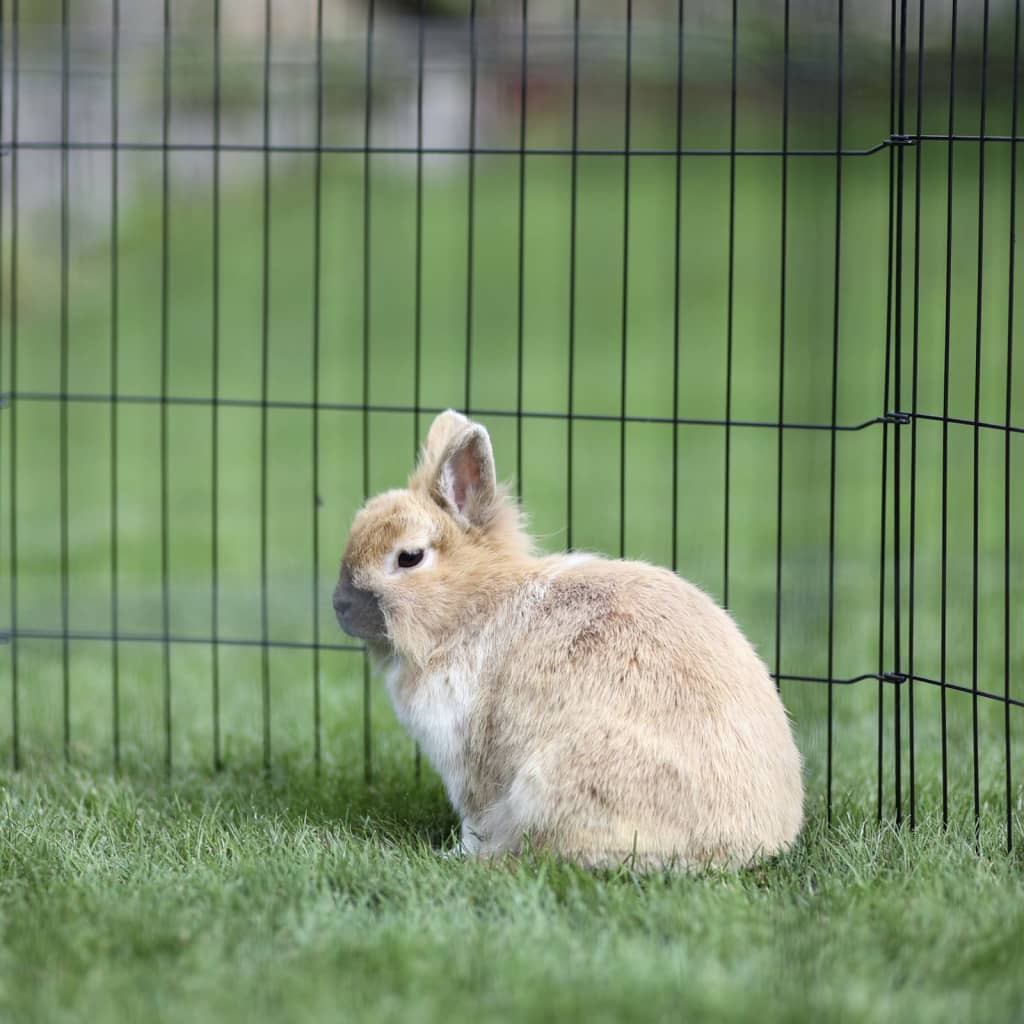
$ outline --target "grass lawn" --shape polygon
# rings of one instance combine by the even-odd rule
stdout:
[[[641,879],[626,871],[598,876],[546,860],[491,866],[444,860],[429,847],[451,823],[439,786],[386,775],[368,790],[359,776],[330,774],[320,781],[298,768],[263,786],[254,769],[213,778],[183,774],[170,785],[161,776],[115,781],[72,770],[4,778],[0,816],[0,914],[0,1015],[12,1021],[111,1020],[194,1021],[383,1020],[836,1020],[1019,1021],[1024,985],[1024,878],[1019,857],[977,856],[967,830],[946,835],[926,826],[913,835],[842,818],[829,833],[815,815],[798,849],[778,863],[743,874]]]
[[[429,417],[385,407],[473,407],[493,432],[500,472],[514,478],[545,549],[564,547],[570,499],[573,545],[669,563],[728,603],[769,663],[786,675],[850,677],[892,667],[893,428],[889,428],[885,638],[879,636],[882,414],[910,406],[916,307],[903,305],[903,394],[886,392],[888,153],[845,163],[835,421],[864,429],[842,432],[782,430],[782,549],[776,547],[780,430],[734,426],[727,477],[723,427],[601,420],[621,413],[624,322],[627,415],[722,420],[726,406],[728,173],[720,159],[683,162],[678,376],[674,381],[674,163],[633,160],[628,291],[623,319],[621,159],[580,158],[573,405],[571,480],[566,421],[533,415],[518,428],[517,176],[508,159],[477,159],[472,308],[468,308],[465,165],[426,160],[421,303],[417,346],[415,189],[410,160],[374,158],[368,282],[364,279],[362,158],[324,157],[318,357],[314,345],[313,162],[273,162],[264,336],[262,192],[245,184],[224,190],[215,364],[211,198],[172,157],[166,335],[162,333],[160,203],[123,204],[119,251],[117,357],[113,360],[108,212],[71,201],[67,385],[74,394],[106,394],[199,399],[174,403],[70,401],[62,440],[58,222],[40,217],[19,235],[17,382],[5,323],[2,386],[21,395],[0,416],[2,576],[16,569],[18,628],[106,633],[160,634],[165,617],[176,637],[259,639],[265,602],[269,637],[284,643],[341,642],[327,601],[348,522],[364,491],[402,482]],[[22,771],[0,773],[0,1017],[30,1020],[547,1019],[1020,1020],[1024,1009],[1024,877],[1019,851],[1007,858],[1004,708],[979,702],[980,852],[974,846],[971,697],[948,693],[949,832],[941,830],[941,692],[924,684],[880,694],[875,681],[833,688],[833,829],[826,829],[828,687],[783,682],[806,764],[809,825],[797,851],[754,872],[693,878],[597,876],[544,860],[494,867],[443,860],[434,852],[454,823],[436,778],[416,761],[358,651],[273,648],[233,645],[122,643],[83,639],[68,644],[25,638],[0,650],[0,753],[12,753],[15,685]],[[1003,432],[979,431],[978,571],[973,564],[973,429],[956,425],[947,432],[947,624],[941,628],[942,426],[918,423],[912,562],[909,551],[911,427],[902,427],[902,669],[1024,699],[1020,634],[1003,657],[1004,563],[1010,558],[1012,614],[1024,607],[1024,517],[1015,483],[1009,547],[1003,532]],[[790,163],[783,421],[827,425],[832,409],[834,163],[794,158]],[[780,183],[778,160],[737,160],[731,417],[772,423],[779,417]],[[532,413],[564,413],[568,405],[569,161],[540,155],[527,161],[521,402]],[[945,149],[922,147],[917,409],[942,412],[945,326]],[[957,151],[950,330],[950,415],[974,418],[978,224],[977,151]],[[1009,173],[1006,149],[987,152],[980,417],[1005,421]],[[894,812],[897,742],[904,814],[913,780],[917,832],[876,825]],[[67,621],[62,614],[61,450],[67,451]],[[1024,743],[1015,742],[1011,799],[1020,851]],[[1014,359],[1013,423],[1024,423],[1024,358]],[[836,468],[834,560],[829,560],[832,458]],[[914,164],[908,156],[907,235],[913,230]],[[781,561],[780,644],[775,635],[776,557]],[[73,155],[72,180],[103,154]],[[1010,455],[1019,480],[1024,435],[1015,434]],[[110,774],[116,710],[121,773]],[[266,721],[273,770],[261,775]],[[19,173],[47,172],[22,151]],[[265,357],[270,411],[259,409]],[[0,623],[15,613],[5,584]],[[364,366],[364,284],[370,305]],[[906,613],[913,570],[914,633]],[[167,441],[164,515],[161,438]],[[227,767],[210,772],[215,744]]]

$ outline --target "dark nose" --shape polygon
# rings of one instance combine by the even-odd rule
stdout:
[[[378,638],[385,635],[386,629],[382,610],[376,597],[371,592],[354,586],[348,573],[344,569],[332,595],[332,602],[339,624],[343,630],[353,637],[370,638]]]

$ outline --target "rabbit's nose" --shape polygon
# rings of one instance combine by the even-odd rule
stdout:
[[[351,606],[351,602],[343,598],[336,592],[333,597],[333,606],[335,611],[338,616],[343,616],[347,613]]]

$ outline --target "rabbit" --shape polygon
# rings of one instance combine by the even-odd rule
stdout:
[[[385,680],[397,716],[438,772],[461,822],[460,854],[485,857],[543,849],[591,868],[626,863],[640,869],[744,866],[789,848],[802,828],[802,765],[780,697],[766,667],[729,614],[698,588],[663,567],[581,553],[538,556],[517,506],[496,478],[491,441],[485,427],[450,409],[435,417],[407,487],[373,496],[354,517],[332,601],[340,626],[352,636],[364,639]]]

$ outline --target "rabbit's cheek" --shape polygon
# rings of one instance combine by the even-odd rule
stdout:
[[[379,639],[386,637],[386,626],[384,617],[379,601],[373,593],[354,586],[346,580],[342,580],[335,589],[333,597],[333,604],[337,619],[342,629],[351,636],[363,639]]]

